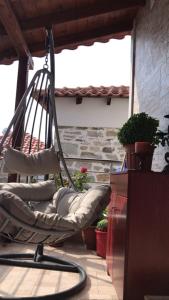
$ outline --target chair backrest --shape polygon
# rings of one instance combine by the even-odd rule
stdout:
[[[21,174],[29,176],[43,175],[48,174],[52,174],[59,173],[60,171],[60,166],[58,154],[53,147],[46,149],[43,150],[33,154],[27,155],[20,151],[14,149],[10,147],[8,147],[4,152],[3,162],[1,171],[4,173],[12,173]]]

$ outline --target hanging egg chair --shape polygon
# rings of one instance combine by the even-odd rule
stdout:
[[[48,64],[48,56],[47,54],[43,69],[37,71],[24,94],[6,131],[0,144],[1,152],[3,149],[3,162],[1,168],[4,172],[16,174],[19,180],[23,174],[26,179],[26,183],[22,181],[18,182],[0,183],[0,234],[16,242],[23,243],[29,243],[37,245],[35,254],[8,254],[0,255],[0,265],[5,265],[34,268],[77,273],[79,274],[79,282],[70,288],[61,292],[53,294],[38,297],[40,299],[63,299],[76,293],[84,287],[86,282],[86,273],[82,267],[77,264],[49,256],[43,255],[43,248],[45,244],[58,243],[63,241],[85,228],[95,221],[100,213],[108,204],[110,197],[110,185],[102,185],[92,188],[85,192],[77,192],[74,185],[65,162],[59,136],[54,95],[54,84],[55,80],[54,69],[54,52],[52,30],[47,30],[48,52],[50,59],[50,71]],[[60,164],[62,164],[69,181],[69,187],[62,187],[57,189],[54,180],[49,180],[48,174],[61,174]],[[42,174],[44,180],[32,183],[31,178],[40,175],[42,180]],[[35,131],[37,136],[36,152],[32,150]],[[28,153],[25,153],[25,139],[29,129],[30,137],[27,143],[27,149]],[[57,139],[57,146],[54,144],[53,137]],[[44,139],[43,145],[39,142]],[[25,297],[27,300],[32,297]],[[52,132],[53,127],[55,135]]]

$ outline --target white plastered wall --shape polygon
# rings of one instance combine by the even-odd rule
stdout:
[[[73,97],[56,97],[56,106],[58,121],[59,126],[96,127],[101,127],[120,128],[127,119],[128,117],[128,98],[113,98],[110,105],[106,105],[106,98],[83,98],[82,104],[76,104],[76,99]]]
[[[143,111],[160,120],[160,129],[166,131],[169,124],[169,120],[163,117],[164,115],[169,114],[169,23],[168,19],[169,13],[169,0],[147,0],[145,6],[140,11],[136,19],[136,50],[135,73],[135,85],[134,108],[134,112],[141,112]],[[169,150],[159,146],[155,152],[153,164],[153,170],[161,171],[166,163],[164,160],[164,151]]]

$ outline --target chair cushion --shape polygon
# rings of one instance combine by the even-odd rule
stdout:
[[[56,186],[54,181],[52,180],[42,182],[34,183],[27,184],[29,183],[0,183],[0,190],[4,190],[13,193],[18,196],[24,201],[45,201],[50,200],[52,199],[54,194],[56,191]]]
[[[78,231],[88,226],[94,222],[102,210],[107,206],[110,199],[111,188],[107,184],[92,188],[84,193],[78,193],[66,188],[62,188],[54,195],[52,203],[53,212],[47,212],[45,207],[45,212],[33,211],[16,195],[8,191],[0,190],[0,225],[3,229],[4,216],[1,208],[5,209],[11,217],[10,220],[13,226],[13,231],[18,231],[18,219],[20,223],[19,226],[20,228],[22,223],[23,231],[16,240],[25,241],[30,238],[32,242],[37,243],[45,241],[45,243],[50,243],[53,241],[61,241],[74,234]],[[5,233],[10,234],[7,230],[11,230],[11,223],[10,226],[5,227]],[[31,225],[32,230],[27,228],[26,224]],[[37,234],[32,236],[32,232],[37,232]],[[51,231],[49,236],[49,232],[45,232],[45,230]]]
[[[14,194],[8,191],[1,190],[0,193],[0,207],[4,208],[11,216],[12,217],[16,218],[16,220],[19,220],[30,225],[34,225],[36,220],[34,213],[32,212],[28,206],[21,198]]]
[[[111,189],[109,185],[100,185],[90,189],[84,193],[79,193],[72,191],[69,189],[65,190],[61,196],[57,197],[54,194],[53,205],[54,203],[56,208],[59,216],[63,216],[63,223],[67,222],[71,224],[70,227],[73,228],[77,228],[81,229],[90,225],[96,220],[101,212],[108,204],[110,200]],[[66,188],[61,188],[64,189]]]
[[[17,150],[10,147],[8,147],[4,152],[4,158],[3,156],[4,163],[1,170],[4,174],[5,172],[10,173],[15,173],[27,175],[29,176],[45,174],[54,174],[57,172],[59,172],[60,168],[58,157],[58,153],[55,151],[54,147],[48,148],[50,149],[45,149],[34,154],[27,155]]]
[[[37,218],[39,226],[49,226],[49,224],[56,229],[79,230],[88,226],[94,222],[98,217],[101,212],[108,204],[110,200],[111,189],[109,185],[101,185],[90,189],[84,193],[75,192],[68,188],[60,188],[54,195],[52,203],[49,204],[48,208],[45,207],[45,214],[42,212],[36,211]]]

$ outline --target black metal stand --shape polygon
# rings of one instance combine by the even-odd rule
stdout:
[[[37,246],[35,254],[27,254],[29,253],[21,254],[6,254],[0,255],[0,265],[16,266],[21,267],[41,269],[56,271],[60,271],[76,273],[80,274],[80,279],[78,283],[74,286],[66,290],[57,293],[46,295],[34,297],[25,297],[27,296],[21,297],[0,297],[0,299],[17,300],[22,300],[20,299],[29,300],[35,299],[42,300],[58,300],[66,299],[71,296],[77,293],[86,286],[86,282],[87,276],[85,271],[82,267],[78,265],[73,262],[69,262],[64,260],[49,256],[43,254],[43,245],[41,244]]]

